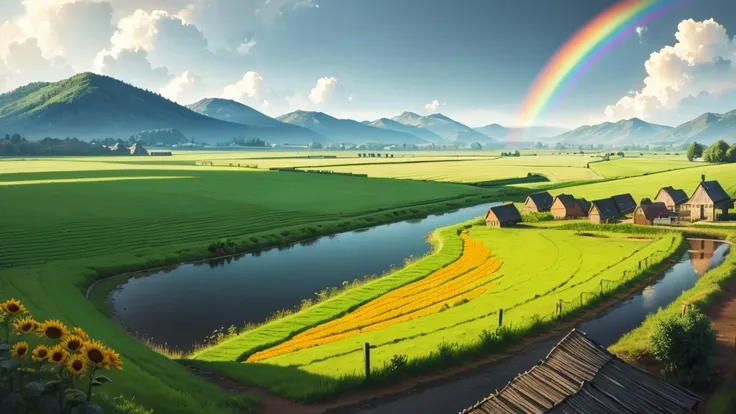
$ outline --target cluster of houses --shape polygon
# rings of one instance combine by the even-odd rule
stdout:
[[[635,224],[646,225],[669,225],[685,221],[697,221],[702,220],[715,221],[719,210],[725,215],[734,207],[734,201],[717,181],[707,181],[703,175],[698,186],[690,197],[682,190],[670,186],[661,188],[653,201],[647,197],[638,204],[630,194],[619,194],[608,198],[589,201],[584,198],[577,198],[570,194],[563,194],[553,197],[547,192],[534,193],[527,197],[521,212],[512,203],[490,208],[485,217],[487,225],[493,227],[505,227],[512,226],[522,221],[522,214],[550,212],[556,219],[581,219],[588,218],[592,224],[605,224],[616,223],[631,215]]]

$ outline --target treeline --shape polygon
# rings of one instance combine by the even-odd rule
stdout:
[[[690,161],[701,158],[706,162],[713,163],[736,163],[736,143],[730,145],[723,140],[719,140],[707,148],[704,145],[694,142],[689,146],[686,152],[687,157]]]
[[[39,141],[32,142],[15,132],[13,135],[5,134],[4,138],[0,138],[0,156],[41,156],[45,155],[60,156],[108,155],[113,155],[109,149],[100,145],[93,145],[75,138],[68,138],[63,139],[47,137]]]

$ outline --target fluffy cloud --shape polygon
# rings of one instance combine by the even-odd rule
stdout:
[[[237,52],[242,55],[248,54],[252,48],[256,45],[256,41],[252,39],[248,39],[247,41],[243,43],[237,48]]]
[[[445,105],[445,103],[442,103],[435,99],[432,102],[425,104],[425,109],[426,109],[431,112],[437,112],[437,111],[440,107]]]
[[[224,88],[223,96],[224,98],[238,101],[242,103],[252,103],[260,99],[261,90],[263,82],[263,77],[257,72],[250,71],[245,74],[241,80]]]
[[[32,38],[21,42],[14,42],[10,44],[4,61],[6,68],[4,78],[5,87],[11,89],[32,82],[41,80],[48,81],[56,81],[72,75],[72,70],[65,64],[64,59],[60,57],[50,60],[44,58],[40,48],[36,39]]]
[[[164,86],[170,79],[167,68],[163,67],[153,67],[148,58],[146,49],[141,48],[133,50],[126,49],[119,51],[115,54],[108,52],[98,55],[96,61],[97,71],[104,74],[126,81],[139,87],[151,90],[157,90]]]
[[[682,121],[681,117],[695,116],[710,109],[691,105],[692,112],[685,114],[677,109],[679,104],[686,98],[701,96],[704,92],[709,97],[730,94],[736,87],[736,66],[732,63],[736,56],[736,42],[728,37],[726,29],[714,20],[696,21],[689,19],[681,22],[675,35],[677,42],[672,46],[666,46],[659,51],[652,53],[645,63],[646,77],[644,81],[645,86],[633,95],[623,97],[614,105],[607,106],[604,112],[607,118],[613,120],[634,117],[642,117],[661,122],[676,123]]]
[[[168,84],[162,88],[158,90],[160,94],[168,99],[181,104],[190,104],[200,99],[206,94],[207,86],[203,79],[199,76],[193,73],[186,71],[170,80]]]
[[[327,101],[331,96],[338,83],[336,77],[324,77],[319,79],[314,87],[311,91],[309,97],[311,101],[315,104],[321,104]]]

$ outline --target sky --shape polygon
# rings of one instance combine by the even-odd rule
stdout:
[[[475,127],[493,123],[516,126],[519,108],[533,80],[560,46],[588,21],[616,2],[609,0],[273,0],[0,0],[0,94],[33,81],[57,81],[84,71],[109,75],[158,93],[184,105],[209,96],[236,100],[275,117],[298,109],[321,111],[343,119],[372,120],[411,111],[423,114],[439,112]],[[593,66],[564,98],[545,110],[538,124],[569,127],[638,117],[657,124],[678,125],[706,112],[725,112],[736,108],[736,0],[690,0],[643,27]]]

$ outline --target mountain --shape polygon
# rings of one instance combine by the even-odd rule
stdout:
[[[232,122],[251,126],[268,127],[283,126],[284,124],[248,106],[232,100],[213,98],[207,98],[199,101],[186,107],[200,114],[224,121]]]
[[[703,144],[711,144],[717,140],[722,139],[728,142],[733,142],[736,137],[736,110],[724,114],[706,113],[695,119],[685,123],[657,137],[657,142],[665,142],[675,144],[688,144],[696,141]]]
[[[337,119],[321,112],[314,112],[298,110],[278,117],[279,121],[303,127],[325,136],[331,140],[337,142],[353,143],[360,144],[369,142],[385,144],[426,144],[426,141],[414,135],[403,132],[379,128],[349,119]]]
[[[607,122],[595,125],[586,125],[565,133],[558,135],[553,138],[555,141],[570,144],[602,144],[606,145],[625,144],[646,144],[652,142],[663,134],[672,129],[672,127],[648,123],[638,118],[633,118],[628,120],[622,120],[615,123]]]
[[[388,118],[382,118],[372,122],[365,122],[369,125],[378,128],[387,129],[399,132],[409,133],[430,142],[438,142],[442,140],[440,136],[428,129],[416,126],[403,124]]]
[[[538,126],[522,128],[507,128],[501,125],[493,123],[483,127],[475,128],[475,130],[488,136],[501,140],[509,138],[515,138],[518,140],[538,140],[553,137],[569,131],[569,129],[557,127]]]
[[[272,143],[306,144],[312,142],[328,142],[326,138],[310,130],[289,125],[266,127],[250,126],[218,120],[195,112],[166,99],[157,94],[130,85],[110,77],[87,73],[82,73],[56,83],[36,83],[25,86],[0,96],[0,132],[17,132],[29,138],[38,139],[48,136],[55,137],[72,136],[87,140],[106,137],[129,137],[142,131],[172,128],[197,142],[211,143],[229,141],[234,137],[243,138],[260,138]]]
[[[494,141],[492,138],[472,129],[468,126],[454,120],[444,115],[439,113],[426,116],[422,116],[412,112],[405,112],[391,119],[398,123],[428,130],[444,139],[448,139],[452,142],[476,142],[485,143]],[[457,141],[457,137],[461,137],[462,141]],[[463,134],[454,135],[461,132]]]

